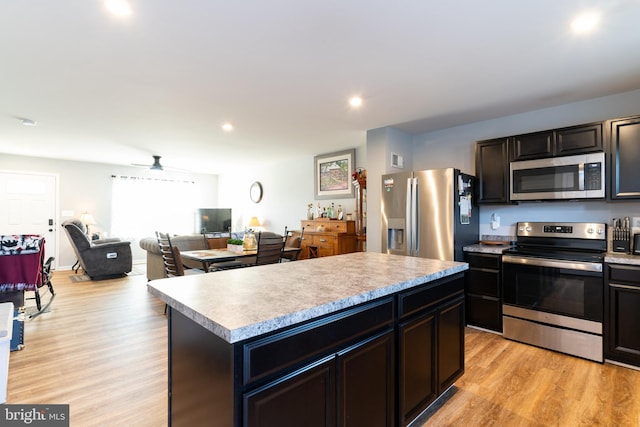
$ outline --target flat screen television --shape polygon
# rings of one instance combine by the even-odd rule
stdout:
[[[196,230],[202,234],[211,233],[229,232],[232,224],[232,208],[199,208],[196,213]]]

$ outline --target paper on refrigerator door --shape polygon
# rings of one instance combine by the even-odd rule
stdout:
[[[472,212],[472,208],[471,197],[470,195],[466,196],[461,196],[459,200],[460,216],[460,224],[470,224],[470,220]]]

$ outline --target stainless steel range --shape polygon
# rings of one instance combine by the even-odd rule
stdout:
[[[607,226],[603,223],[576,223],[518,222],[516,247],[505,251],[503,257],[503,337],[596,361],[603,362],[603,323],[604,297],[603,263],[607,245]]]

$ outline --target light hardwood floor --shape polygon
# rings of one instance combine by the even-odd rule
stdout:
[[[51,311],[25,323],[25,349],[11,353],[7,403],[70,403],[71,426],[167,426],[167,331],[164,304],[147,293],[145,275],[107,281],[70,283],[69,272],[54,272],[53,283],[58,294],[52,305]],[[600,364],[509,341],[497,335],[467,328],[466,341],[466,372],[451,391],[449,397],[436,412],[420,420],[420,426],[621,426],[640,427],[640,371],[608,364]]]

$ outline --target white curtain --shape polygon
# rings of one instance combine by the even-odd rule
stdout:
[[[145,237],[153,237],[157,231],[175,234],[189,234],[194,233],[195,225],[195,214],[197,201],[194,182],[170,179],[124,176],[114,176],[112,178],[112,235],[132,241]]]

